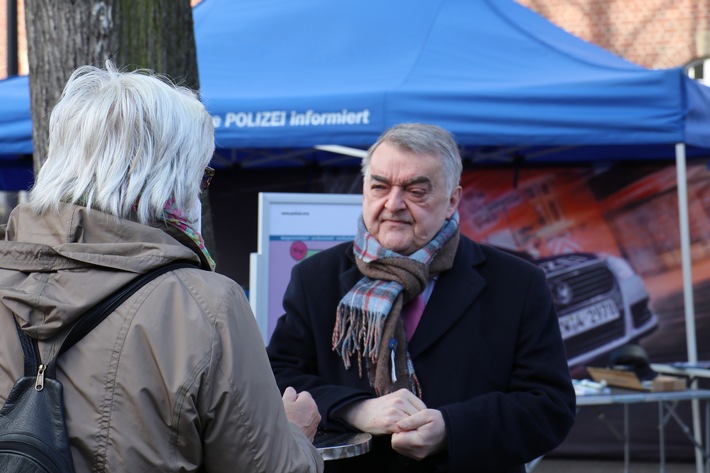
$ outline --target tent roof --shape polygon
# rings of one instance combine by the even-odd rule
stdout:
[[[327,144],[365,147],[374,142],[383,130],[397,123],[416,121],[437,124],[453,132],[460,145],[477,149],[484,146],[564,147],[586,145],[615,147],[607,155],[634,153],[633,145],[685,143],[710,148],[710,88],[688,78],[680,68],[649,71],[569,34],[537,14],[511,0],[394,0],[383,2],[376,0],[305,0],[297,2],[286,0],[204,0],[194,11],[202,92],[206,105],[215,118],[217,146],[230,149],[277,148],[301,148]],[[663,156],[673,158],[673,146],[669,146]],[[570,155],[555,153],[558,158]]]
[[[328,0],[205,0],[193,9],[202,98],[216,121],[217,166],[237,162],[250,167],[314,163],[329,165],[357,164],[357,160],[312,149],[318,145],[341,145],[365,149],[388,127],[401,122],[435,123],[453,132],[468,161],[508,160],[518,157],[546,161],[672,158],[674,142],[689,143],[689,157],[710,149],[710,88],[687,77],[681,68],[650,70],[631,63],[563,31],[539,15],[511,0],[342,0],[336,3]],[[0,81],[0,157],[32,152],[28,81],[25,76]]]

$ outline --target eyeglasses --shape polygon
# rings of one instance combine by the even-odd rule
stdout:
[[[207,166],[204,171],[202,178],[201,184],[200,185],[200,189],[202,192],[206,191],[209,187],[214,176],[215,171],[212,167]]]

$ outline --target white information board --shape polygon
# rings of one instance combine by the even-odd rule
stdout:
[[[361,214],[362,196],[358,194],[259,193],[258,226],[258,251],[250,257],[250,302],[266,344],[275,328],[277,319],[283,314],[282,299],[290,278],[291,270],[295,264],[312,255],[342,242],[352,240],[357,230],[357,220]]]

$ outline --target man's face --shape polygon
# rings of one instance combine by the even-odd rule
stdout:
[[[384,142],[375,149],[370,162],[369,172],[364,181],[363,192],[363,219],[367,229],[381,245],[388,249],[404,255],[410,255],[427,244],[438,232],[446,220],[455,213],[461,194],[461,187],[457,187],[449,196],[441,160],[434,156],[416,154]]]

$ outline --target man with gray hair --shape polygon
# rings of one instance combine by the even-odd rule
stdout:
[[[434,125],[401,124],[386,131],[370,149],[362,164],[364,205],[355,240],[318,253],[295,266],[283,301],[285,313],[279,320],[267,350],[279,386],[309,390],[319,407],[322,428],[339,431],[363,431],[374,435],[373,450],[363,456],[327,463],[326,472],[523,472],[524,464],[555,448],[566,436],[574,421],[575,399],[556,314],[544,275],[536,266],[496,249],[475,243],[459,233],[457,209],[462,190],[459,184],[462,167],[457,145],[450,133]]]
[[[62,383],[70,454],[76,472],[202,472],[206,473],[275,472],[308,473],[322,471],[324,461],[311,443],[320,417],[310,394],[289,388],[279,394],[252,311],[240,286],[216,272],[200,233],[200,193],[208,186],[212,171],[208,166],[214,152],[214,131],[211,117],[195,93],[145,71],[121,72],[108,62],[106,70],[84,65],[73,73],[51,115],[48,158],[39,173],[27,203],[14,208],[6,226],[0,226],[0,405],[4,404],[15,381],[23,375],[23,345],[37,344],[44,364],[53,358],[69,330],[85,317],[87,311],[141,275],[177,261],[193,265],[170,270],[139,289],[58,360],[57,379]],[[44,365],[39,366],[37,379],[44,377]]]

